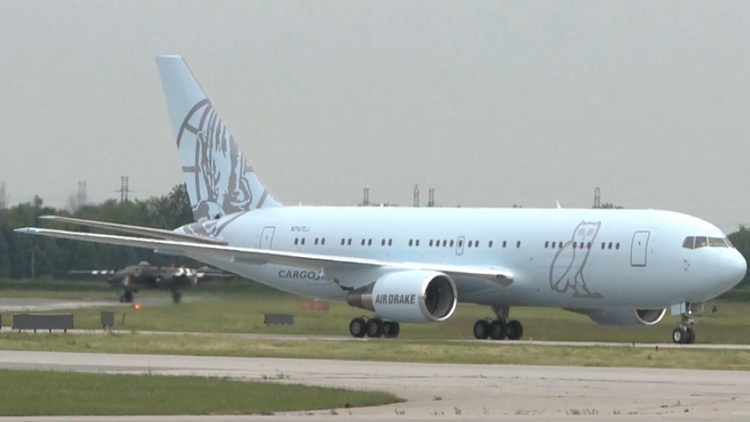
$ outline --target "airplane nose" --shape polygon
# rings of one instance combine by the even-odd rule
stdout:
[[[727,290],[738,284],[745,276],[747,271],[747,263],[744,257],[736,250],[732,249],[727,257],[722,264],[720,271],[727,285]]]

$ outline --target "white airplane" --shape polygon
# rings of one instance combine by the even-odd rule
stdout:
[[[399,332],[399,322],[439,322],[450,318],[459,302],[491,306],[495,318],[476,321],[473,328],[475,338],[520,339],[523,331],[520,321],[508,319],[511,306],[559,307],[585,314],[598,323],[620,325],[656,325],[669,309],[683,318],[671,337],[675,343],[692,343],[695,339],[692,316],[702,309],[702,303],[734,287],[746,273],[746,261],[718,228],[703,220],[676,212],[654,210],[434,208],[284,206],[264,187],[181,56],[159,56],[157,60],[195,221],[172,231],[50,216],[54,220],[124,232],[131,236],[86,233],[31,227],[16,230],[25,233],[85,241],[154,249],[162,253],[181,254],[294,294],[345,302],[373,313],[372,318],[354,318],[348,327],[352,336],[395,337]]]

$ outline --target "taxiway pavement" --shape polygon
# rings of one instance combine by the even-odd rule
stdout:
[[[269,382],[293,383],[388,391],[406,399],[405,403],[377,407],[352,409],[350,414],[344,409],[276,414],[272,416],[235,416],[117,417],[89,419],[100,421],[160,422],[173,421],[297,421],[342,419],[360,421],[392,420],[415,421],[453,420],[468,421],[513,420],[538,421],[594,419],[599,420],[699,420],[746,421],[750,416],[750,371],[723,371],[654,369],[404,363],[325,360],[76,353],[15,351],[0,351],[0,368],[100,372],[217,376]],[[1,422],[21,422],[86,420],[80,417],[0,418]]]

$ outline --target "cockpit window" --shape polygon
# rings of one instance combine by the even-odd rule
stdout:
[[[686,237],[683,243],[683,248],[692,249],[693,249],[693,246],[695,237],[691,236],[690,237]]]
[[[709,238],[708,239],[710,248],[711,247],[727,247],[727,245],[724,240],[723,238],[719,238],[711,237]]]
[[[728,238],[711,237],[699,236],[690,236],[686,237],[683,243],[683,248],[690,249],[697,249],[705,247],[710,247],[733,248],[733,246]]]

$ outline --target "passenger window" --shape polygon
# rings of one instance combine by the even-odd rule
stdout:
[[[318,245],[319,240],[320,239],[316,238],[314,240],[314,245]]]
[[[454,240],[450,240],[450,242],[449,246],[452,247],[454,246]]]
[[[305,238],[301,238],[301,245],[304,245],[305,243]]]
[[[381,239],[381,246],[385,246],[385,239]]]
[[[549,241],[546,241],[544,245],[545,248],[548,248],[549,244]]]
[[[364,246],[365,244],[365,239],[362,239],[361,242],[361,246]]]
[[[520,248],[521,244],[521,241],[517,241],[516,246],[518,248]]]
[[[389,239],[388,242],[388,246],[392,246],[392,239]]]
[[[616,248],[618,251],[620,247],[620,243],[618,241],[616,244]]]
[[[341,240],[341,245],[345,245],[345,240],[343,237]]]
[[[504,248],[506,248],[507,242],[508,241],[503,241],[502,246]]]
[[[415,246],[417,246],[418,248],[419,244],[419,240],[418,238],[415,242]]]
[[[372,244],[372,239],[368,239],[368,246],[371,246]]]
[[[587,249],[591,249],[592,244],[593,243],[589,242],[587,244]]]
[[[608,249],[612,249],[613,243],[611,242],[609,242],[608,247]]]
[[[601,245],[601,249],[604,250],[605,248],[605,242],[602,242]]]
[[[322,238],[321,241],[321,245],[325,245],[325,238]]]
[[[447,240],[443,240],[443,242],[442,246],[445,247],[447,246]]]
[[[433,246],[433,240],[430,240],[428,246],[431,247]]]
[[[348,245],[351,245],[352,241],[352,240],[350,237],[347,242]]]
[[[294,243],[296,245],[298,244],[299,240],[298,238],[295,238]]]
[[[488,243],[488,247],[491,248],[493,247],[493,242],[491,239]]]

